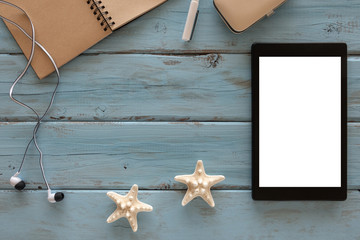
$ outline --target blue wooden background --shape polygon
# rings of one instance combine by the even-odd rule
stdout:
[[[183,0],[170,0],[165,4],[119,30],[68,64],[61,68],[62,80],[54,106],[39,132],[39,142],[45,154],[44,160],[48,178],[53,188],[63,190],[67,196],[62,203],[48,204],[34,148],[30,150],[22,175],[27,183],[27,191],[15,192],[8,182],[20,163],[24,148],[31,134],[36,119],[30,112],[10,101],[8,91],[13,80],[25,65],[25,59],[4,25],[0,25],[0,239],[252,239],[360,239],[360,121],[360,0],[337,1],[333,0],[289,0],[270,17],[261,21],[242,34],[234,35],[226,28],[210,1],[200,1],[200,14],[193,40],[189,44],[180,41],[189,3]],[[251,198],[251,104],[250,47],[253,42],[346,42],[348,46],[348,114],[348,153],[348,200],[340,202],[254,202]],[[217,207],[211,209],[202,199],[196,199],[185,207],[180,206],[185,186],[172,180],[175,175],[191,173],[198,159],[202,159],[208,174],[222,174],[227,178],[212,190]],[[139,199],[154,206],[154,212],[138,214],[139,230],[133,234],[125,218],[108,225],[106,219],[116,206],[105,194],[110,189],[123,194],[135,183],[139,185]],[[48,101],[56,79],[54,75],[39,81],[31,70],[16,90],[17,97],[39,109],[43,109]]]

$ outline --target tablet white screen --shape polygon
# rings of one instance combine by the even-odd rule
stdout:
[[[341,57],[259,57],[259,187],[341,187]]]

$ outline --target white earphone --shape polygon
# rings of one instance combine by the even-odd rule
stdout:
[[[192,37],[195,27],[199,11],[198,12],[199,0],[191,0],[191,1],[187,17],[183,33],[182,40],[186,41],[190,41],[192,38]]]
[[[7,22],[13,25],[23,32],[32,42],[32,46],[30,55],[27,63],[24,69],[20,75],[16,79],[12,85],[10,89],[9,95],[11,99],[16,103],[34,112],[37,117],[37,123],[34,128],[33,133],[32,139],[29,141],[24,153],[22,161],[18,170],[10,179],[10,183],[15,189],[19,190],[23,190],[26,185],[24,181],[19,177],[28,149],[32,141],[34,141],[34,144],[40,155],[39,162],[43,178],[47,187],[48,191],[48,202],[53,203],[58,202],[64,199],[64,194],[61,192],[52,193],[51,189],[47,181],[43,165],[43,154],[37,143],[36,134],[39,128],[40,124],[42,120],[48,112],[52,105],[55,97],[56,91],[58,87],[60,80],[60,75],[58,69],[54,60],[45,48],[39,43],[35,41],[35,31],[34,26],[30,18],[26,12],[21,8],[11,3],[4,1],[0,0],[0,3],[13,7],[23,12],[28,19],[30,23],[32,31],[32,35],[31,36],[21,27],[16,23],[7,18],[0,15],[0,19],[2,19]],[[13,91],[16,85],[19,81],[24,75],[27,71],[32,61],[34,54],[35,44],[46,54],[52,63],[55,69],[57,76],[58,80],[49,104],[44,114],[40,117],[38,113],[32,108],[26,104],[18,100],[13,97]]]
[[[16,190],[20,190],[19,191],[24,189],[26,185],[24,181],[20,178],[17,176],[21,173],[17,172],[10,178],[10,183]],[[51,189],[49,187],[48,189],[48,196],[47,198],[50,203],[55,203],[60,201],[64,199],[64,194],[61,192],[52,193]]]
[[[18,190],[22,190],[24,189],[26,185],[24,181],[21,178],[17,177],[19,174],[19,172],[15,173],[10,179],[10,184]]]

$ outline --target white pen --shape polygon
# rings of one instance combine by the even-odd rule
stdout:
[[[186,41],[190,41],[191,40],[195,25],[197,18],[198,12],[199,0],[191,0],[191,1],[187,17],[182,38],[182,40]]]

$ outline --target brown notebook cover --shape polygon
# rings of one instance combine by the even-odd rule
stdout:
[[[36,40],[47,49],[54,59],[59,68],[110,34],[115,30],[154,8],[165,2],[167,0],[102,0],[100,1],[90,0],[6,0],[24,9],[30,17],[35,27]],[[48,58],[39,47],[36,47],[34,57],[32,63],[32,67],[40,79],[45,77],[54,71],[52,64]],[[31,27],[27,19],[23,13],[16,9],[0,3],[0,14],[15,22],[31,34]],[[29,57],[31,49],[31,41],[22,32],[12,25],[5,22],[8,28],[26,57]]]

